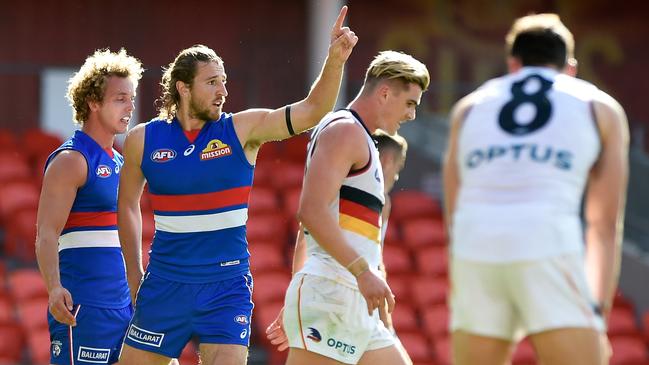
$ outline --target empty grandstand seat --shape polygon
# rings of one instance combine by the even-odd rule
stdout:
[[[308,134],[303,134],[283,141],[279,143],[281,150],[281,155],[282,159],[285,159],[295,163],[304,164],[306,160],[307,152],[307,147],[309,140]]]
[[[449,309],[444,305],[434,305],[422,309],[423,327],[423,332],[434,338],[447,337],[449,334],[449,322],[450,316]]]
[[[284,190],[290,188],[301,187],[304,175],[304,167],[303,163],[297,163],[283,162],[274,164],[273,172],[270,177],[272,186],[278,190]]]
[[[421,309],[434,304],[445,304],[449,288],[448,281],[444,278],[417,277],[413,280],[411,296],[414,303]]]
[[[21,363],[22,354],[24,346],[24,335],[18,324],[2,325],[0,323],[0,363],[5,364],[17,364]]]
[[[4,183],[9,181],[24,180],[30,178],[32,174],[32,170],[25,156],[14,150],[0,150],[0,182]]]
[[[48,297],[41,297],[27,300],[20,302],[17,306],[17,311],[20,324],[26,333],[42,328],[47,328],[48,324],[47,320],[48,306]]]
[[[277,244],[272,241],[257,241],[255,242],[249,242],[248,248],[251,254],[250,261],[251,269],[255,274],[266,271],[275,271],[285,269],[287,269],[286,261],[285,258],[290,255],[284,244]]]
[[[446,276],[448,269],[448,251],[446,246],[421,246],[413,253],[416,261],[417,271],[420,275],[431,276]]]
[[[417,331],[419,328],[419,322],[418,318],[417,313],[414,307],[406,303],[397,302],[397,303],[392,314],[392,320],[394,328],[398,332],[407,331]]]
[[[446,237],[445,228],[443,222],[441,221],[430,218],[417,218],[402,223],[401,227],[402,237],[407,246],[414,248],[432,245],[446,245]]]
[[[287,230],[287,221],[285,217],[281,215],[270,213],[260,214],[249,217],[246,229],[247,238],[250,242],[274,240],[280,242],[286,242],[288,233]]]
[[[450,337],[441,337],[433,340],[433,346],[436,360],[439,365],[452,365],[451,342]]]
[[[633,311],[627,307],[612,307],[607,328],[609,336],[626,335],[637,335],[641,332],[637,325]]]
[[[20,209],[27,208],[34,208],[38,206],[39,194],[39,190],[33,183],[26,181],[18,181],[0,185],[0,217],[6,221],[7,217],[11,214]]]
[[[441,220],[442,212],[439,202],[428,194],[420,191],[412,190],[403,190],[395,193],[391,195],[392,205],[391,217],[401,222],[419,217],[434,218]]]
[[[42,365],[49,364],[50,358],[50,351],[51,345],[49,332],[47,328],[39,329],[29,332],[26,337],[29,356],[31,359],[31,364],[36,365]],[[62,354],[60,356],[68,355],[66,354]]]
[[[199,357],[198,350],[195,344],[190,341],[183,349],[182,353],[178,359],[180,365],[197,365],[199,362]]]
[[[276,160],[280,159],[280,145],[282,142],[274,141],[265,143],[261,146],[257,156],[257,162],[263,161],[266,162],[276,161]],[[255,173],[255,183],[257,183],[257,177]]]
[[[287,189],[280,192],[281,196],[281,200],[284,214],[288,219],[292,221],[296,221],[296,215],[299,207],[299,203],[301,194],[301,186]]]
[[[17,150],[18,144],[18,140],[16,136],[12,131],[2,128],[0,131],[0,151],[12,151]]]
[[[426,337],[422,334],[418,332],[404,332],[406,331],[398,333],[398,336],[402,344],[415,364],[422,362],[431,361],[433,358],[433,354],[431,350],[431,347],[428,342]]]
[[[409,250],[407,248],[393,244],[385,244],[383,248],[383,260],[386,268],[386,272],[391,274],[408,273],[413,273],[415,270],[415,266],[411,258]]]
[[[412,302],[411,289],[412,282],[413,276],[406,274],[390,274],[388,270],[387,282],[398,304],[403,303],[409,304]]]
[[[647,349],[645,344],[639,337],[623,336],[612,336],[610,341],[613,352],[610,362],[611,365],[632,365],[649,364],[649,358],[647,354]]]
[[[25,150],[32,161],[34,161],[44,156],[47,156],[61,145],[63,141],[59,136],[49,133],[37,128],[32,128],[25,132],[23,136],[23,140],[21,146]]]
[[[10,325],[16,323],[16,319],[14,311],[14,306],[12,302],[8,296],[0,296],[0,327],[4,325]]]
[[[396,221],[392,223],[388,223],[388,227],[385,235],[384,242],[385,243],[399,242],[402,241],[400,231],[397,223]]]
[[[266,272],[253,278],[254,285],[253,290],[253,299],[256,304],[260,306],[264,306],[264,303],[275,301],[283,301],[285,293],[290,281],[291,276],[288,270],[282,270],[284,271]]]
[[[7,279],[9,291],[12,297],[16,303],[21,303],[29,299],[43,297],[47,298],[47,292],[45,284],[40,274],[37,270],[24,268],[25,269],[17,269],[9,273]]]
[[[536,364],[536,356],[535,351],[531,343],[526,339],[525,339],[519,343],[516,348],[513,354],[512,359],[512,365],[521,365]]]
[[[268,212],[276,213],[280,211],[277,196],[275,192],[272,188],[267,188],[255,186],[251,191],[249,203],[249,215],[253,216],[257,214],[270,213]]]
[[[5,225],[6,229],[5,234],[5,251],[7,255],[17,258],[25,262],[35,262],[35,254],[36,225],[37,215],[37,207],[30,207],[18,211],[6,219]]]

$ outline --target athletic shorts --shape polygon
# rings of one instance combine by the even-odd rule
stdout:
[[[586,280],[584,260],[582,255],[572,254],[533,261],[495,264],[456,259],[451,260],[451,276],[452,286],[450,298],[451,314],[450,330],[462,330],[473,334],[503,339],[516,342],[526,335],[562,328],[592,328],[603,333],[605,327],[602,317],[598,313]]]
[[[347,364],[357,364],[364,352],[378,349],[395,345],[395,339],[380,319],[376,309],[372,316],[368,316],[366,301],[358,290],[323,277],[298,273],[293,278],[287,290],[283,315],[283,325],[291,347],[303,349],[316,353]]]
[[[133,313],[131,306],[120,309],[106,309],[82,305],[75,305],[73,311],[77,323],[74,327],[66,325],[55,320],[53,316],[48,311],[48,322],[51,341],[50,354],[50,364],[70,365],[75,364],[112,364],[118,361],[121,347],[127,327]]]
[[[249,345],[250,331],[250,323],[253,306],[251,298],[253,283],[251,273],[212,283],[198,284],[181,283],[167,280],[147,272],[138,292],[135,311],[124,342],[132,347],[174,358],[179,357],[183,349],[193,336],[197,337],[200,343]]]

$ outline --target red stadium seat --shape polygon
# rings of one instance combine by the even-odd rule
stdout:
[[[6,226],[5,249],[7,255],[18,258],[24,262],[35,262],[35,254],[36,225],[37,213],[37,207],[32,207],[17,211],[11,216],[7,218]]]
[[[22,354],[24,346],[24,337],[23,333],[18,325],[0,325],[0,363],[5,364],[17,364],[21,363]]]
[[[409,274],[415,272],[415,266],[414,266],[408,249],[404,247],[391,244],[385,244],[383,248],[383,260],[386,267],[386,271],[390,274],[403,274],[401,273]]]
[[[34,269],[16,269],[8,274],[8,285],[10,294],[16,303],[21,303],[33,298],[47,298],[48,295],[45,284],[39,272]]]
[[[59,136],[52,134],[36,128],[33,128],[24,133],[23,138],[22,147],[26,152],[31,160],[35,161],[44,156],[47,156],[61,145],[63,141]]]
[[[0,296],[0,327],[7,325],[16,324],[16,317],[14,312],[14,306],[12,302],[8,296]]]
[[[285,293],[290,281],[291,276],[288,270],[285,271],[265,272],[252,278],[254,282],[253,295],[253,300],[257,305],[262,306],[266,303],[269,302],[283,301]]]
[[[406,303],[397,302],[397,304],[392,314],[392,321],[394,327],[398,333],[412,331],[419,331],[419,322],[417,314],[415,308],[410,305]]]
[[[12,131],[2,128],[0,131],[0,151],[14,151],[18,149],[18,140],[16,136]]]
[[[401,342],[415,364],[417,364],[421,362],[425,362],[433,360],[433,354],[430,346],[425,336],[418,332],[402,332],[397,334]]]
[[[265,163],[269,163],[273,161],[276,161],[280,159],[280,153],[281,155],[280,146],[281,142],[274,141],[272,142],[264,143],[261,147],[258,153],[257,158],[257,163],[262,161],[265,162],[261,165],[265,165]],[[255,172],[255,187],[257,182],[257,176]]]
[[[400,230],[399,230],[397,222],[396,221],[392,223],[388,223],[388,228],[384,239],[384,243],[402,242],[401,235]]]
[[[38,329],[47,328],[48,324],[47,320],[48,306],[48,298],[44,297],[42,298],[36,298],[21,302],[17,306],[17,310],[20,323],[26,334]]]
[[[536,356],[535,351],[531,343],[526,339],[525,339],[519,343],[516,348],[512,357],[512,361],[513,365],[521,365],[536,364]]]
[[[422,246],[415,251],[414,255],[417,265],[417,271],[420,275],[431,276],[443,276],[447,275],[448,267],[448,251],[446,246]]]
[[[0,150],[0,182],[5,183],[11,181],[22,181],[30,178],[32,174],[32,171],[26,157],[13,150]]]
[[[193,342],[189,342],[184,348],[178,360],[180,365],[195,365],[199,364],[199,357],[198,350],[196,346]]]
[[[247,238],[249,242],[267,241],[271,240],[279,242],[286,242],[288,236],[287,227],[287,221],[284,216],[270,213],[265,214],[261,214],[249,217],[247,225]]]
[[[451,341],[449,337],[442,337],[433,340],[433,347],[435,352],[435,356],[438,364],[443,365],[451,365],[452,363],[451,358],[452,360],[451,347]]]
[[[414,248],[433,245],[446,245],[446,238],[445,227],[441,221],[430,218],[416,218],[401,224],[402,237],[407,246]]]
[[[448,337],[449,333],[449,326],[450,314],[448,308],[444,305],[436,305],[425,308],[422,310],[423,322],[423,331],[432,338]]]
[[[252,216],[259,214],[268,213],[276,213],[280,210],[278,201],[277,196],[275,192],[272,188],[265,188],[256,186],[252,188],[249,204],[249,215]]]
[[[613,307],[609,316],[608,331],[609,336],[631,335],[631,336],[640,334],[640,330],[637,325],[633,311],[631,309],[624,307]]]
[[[38,365],[42,365],[49,364],[50,358],[50,353],[51,345],[49,332],[47,328],[43,328],[27,333],[27,346],[31,360],[31,364]],[[61,353],[60,356],[68,356],[70,355]]]
[[[647,354],[647,348],[643,341],[636,337],[618,336],[610,337],[610,341],[613,352],[610,363],[612,365],[626,365],[649,364],[649,358]]]
[[[256,277],[259,273],[267,271],[275,271],[288,269],[285,258],[287,257],[291,257],[285,245],[276,244],[271,241],[269,242],[260,241],[258,242],[250,242],[248,248],[251,254],[250,263],[251,269]]]
[[[281,146],[281,155],[282,159],[301,164],[305,164],[307,153],[307,147],[309,140],[308,134],[304,134],[285,140],[279,143]]]
[[[0,217],[6,221],[7,217],[11,214],[20,209],[29,208],[35,208],[38,206],[39,194],[39,190],[32,182],[22,181],[0,185]]]
[[[439,202],[428,194],[414,190],[405,190],[392,194],[392,206],[391,217],[400,222],[421,217],[430,218],[436,218],[441,221],[442,211]]]
[[[417,277],[412,284],[412,291],[411,293],[413,302],[417,305],[418,308],[423,309],[431,305],[440,304],[445,304],[449,288],[448,281],[444,278]]]
[[[301,187],[304,175],[304,167],[303,163],[292,163],[284,162],[282,163],[274,164],[273,173],[270,177],[272,186],[279,191],[291,188]]]
[[[411,291],[413,276],[411,275],[396,274],[392,275],[388,272],[387,281],[390,288],[398,304],[404,303],[407,304],[411,304],[412,300]]]

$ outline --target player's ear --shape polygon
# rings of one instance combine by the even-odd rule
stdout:
[[[578,67],[578,63],[576,59],[574,58],[569,58],[567,61],[563,71],[566,74],[573,77],[576,77]]]
[[[521,69],[522,67],[522,63],[520,59],[516,57],[511,56],[507,56],[506,61],[509,74],[510,73],[514,73]]]

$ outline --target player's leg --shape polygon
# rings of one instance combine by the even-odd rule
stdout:
[[[516,275],[512,275],[512,285],[517,291],[517,306],[523,315],[527,329],[538,356],[544,364],[550,365],[559,364],[605,364],[605,349],[602,337],[604,327],[602,317],[595,312],[592,297],[587,283],[582,255],[572,254],[543,260],[530,264],[523,265],[517,270]]]
[[[201,363],[205,365],[245,365],[247,361],[250,335],[250,321],[253,307],[252,298],[252,277],[249,272],[236,277],[218,282],[201,285],[196,300],[196,313],[192,321],[195,332],[198,337]]]
[[[412,365],[412,362],[404,349],[395,344],[391,346],[385,347],[378,349],[365,351],[358,364],[361,365]]]
[[[157,365],[168,365],[172,362],[172,358],[166,356],[132,347],[127,344],[123,344],[122,350],[119,362],[120,365],[136,365],[140,364]]]
[[[566,328],[546,331],[529,336],[541,363],[548,365],[582,365],[603,364],[607,363],[603,357],[604,350],[601,347],[601,334],[594,329],[582,328]]]
[[[473,364],[490,365],[500,365],[509,364],[512,352],[514,347],[511,341],[490,337],[482,336],[471,334],[461,330],[457,330],[452,333],[452,352],[453,364],[458,365],[469,365]]]
[[[290,347],[288,355],[286,365],[302,365],[306,364],[313,365],[331,365],[346,364],[344,363],[322,355],[317,353],[298,348]]]
[[[454,365],[469,365],[473,364],[500,365],[509,363],[516,339],[520,336],[517,316],[512,302],[507,284],[506,275],[509,264],[493,264],[456,259],[452,259],[450,269],[452,288],[450,298],[451,318],[452,356]]]

